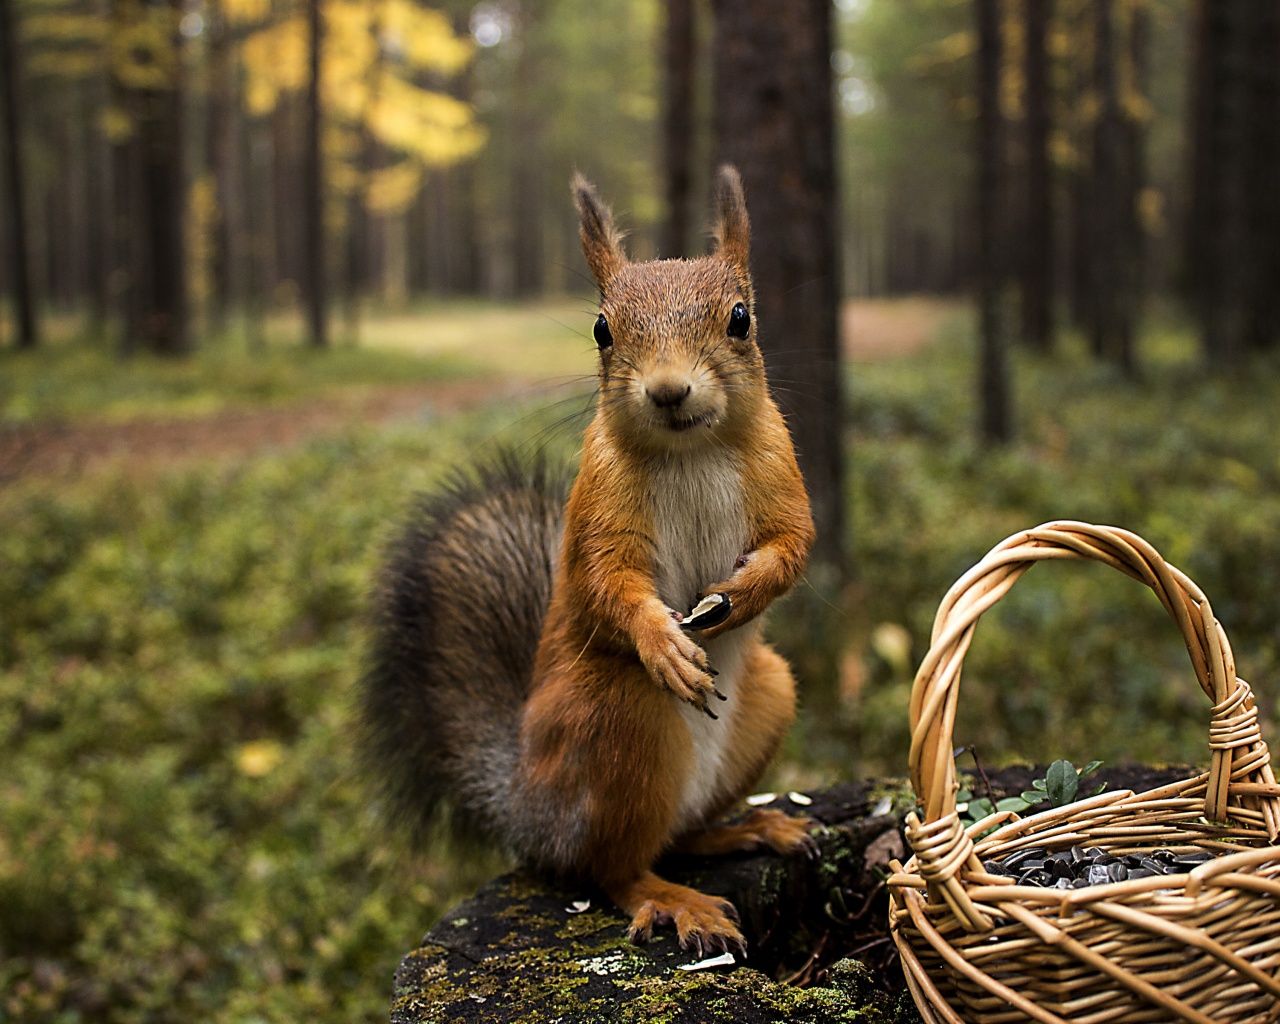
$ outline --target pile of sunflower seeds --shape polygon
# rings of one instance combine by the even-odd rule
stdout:
[[[1036,847],[1017,850],[1000,859],[984,860],[983,864],[988,873],[1017,879],[1018,884],[1049,888],[1072,889],[1162,875],[1184,874],[1212,859],[1214,855],[1202,850],[1181,852],[1167,849],[1157,849],[1140,853],[1114,855],[1100,848],[1074,846],[1067,850],[1052,851]]]

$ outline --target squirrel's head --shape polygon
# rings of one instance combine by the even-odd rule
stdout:
[[[650,449],[671,450],[722,439],[749,426],[764,391],[764,364],[757,346],[752,285],[749,270],[750,228],[741,181],[734,167],[722,166],[716,181],[716,209],[712,253],[704,258],[629,262],[611,213],[588,182],[576,174],[572,187],[580,219],[584,254],[601,292],[600,312],[592,332],[600,351],[600,414],[621,436]]]

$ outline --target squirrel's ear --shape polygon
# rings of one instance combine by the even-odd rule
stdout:
[[[749,280],[750,226],[741,178],[736,168],[729,164],[721,165],[717,176],[715,190],[716,219],[713,230],[714,252],[723,256],[731,262],[745,280]]]
[[[621,245],[622,235],[615,227],[611,211],[600,199],[594,187],[579,173],[575,173],[571,183],[574,200],[580,218],[580,236],[586,261],[602,292],[607,292],[609,283],[627,260]]]

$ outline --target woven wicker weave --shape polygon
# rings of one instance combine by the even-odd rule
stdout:
[[[1058,521],[1014,536],[1001,543],[952,587],[939,608],[929,651],[917,675],[911,697],[910,778],[925,817],[907,816],[907,837],[914,855],[906,865],[892,865],[890,925],[911,991],[927,1024],[1046,1022],[1273,1022],[1280,1019],[1280,851],[1272,845],[1280,831],[1280,796],[1248,684],[1238,679],[1229,643],[1201,590],[1139,537],[1120,529]],[[1076,559],[1101,561],[1150,586],[1182,631],[1198,680],[1213,704],[1209,738],[1211,770],[1197,778],[1141,794],[1110,792],[1022,819],[1005,811],[963,830],[957,812],[952,736],[962,663],[978,620],[1037,560]],[[1066,890],[1037,888],[986,872],[981,862],[1029,847],[1059,850],[1092,845],[1117,855],[1159,849],[1210,851],[1215,857],[1192,871]],[[975,843],[974,838],[996,825],[1000,828]]]

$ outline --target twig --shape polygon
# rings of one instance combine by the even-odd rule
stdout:
[[[975,767],[984,784],[986,795],[992,806],[994,808],[997,802],[992,785],[982,766],[975,746],[972,745],[960,748],[959,753],[969,753],[973,759]]]
[[[782,984],[789,985],[803,983],[798,980],[803,976],[808,974],[821,954],[829,937],[830,932],[825,932],[804,964],[795,973],[783,980]]]

